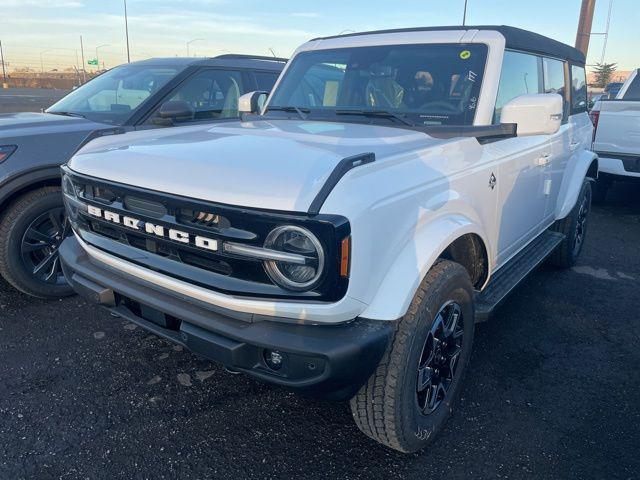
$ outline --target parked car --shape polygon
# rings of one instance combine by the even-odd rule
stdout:
[[[117,67],[92,80],[59,101],[42,113],[22,113],[0,114],[0,275],[19,290],[38,297],[61,297],[74,292],[65,280],[58,259],[58,248],[64,236],[65,218],[61,195],[59,166],[68,160],[78,147],[92,138],[129,131],[224,120],[237,117],[237,103],[239,95],[254,90],[270,90],[285,64],[285,60],[241,55],[225,55],[210,59],[186,58],[151,59]]]
[[[640,181],[640,74],[638,69],[631,73],[615,99],[602,99],[596,103],[590,113],[591,118],[595,128],[594,135],[593,149],[599,157],[600,176],[595,186],[594,193],[594,201],[604,201],[611,184],[617,180],[633,180]]]
[[[597,93],[592,95],[588,101],[588,110],[590,111],[593,107],[597,101],[608,98],[608,94],[606,93]]]
[[[332,399],[350,399],[353,415],[361,431],[379,442],[406,453],[427,446],[444,424],[456,401],[471,352],[475,322],[485,319],[527,274],[546,259],[562,268],[573,265],[584,243],[591,197],[591,179],[597,175],[597,157],[589,150],[593,128],[588,117],[584,57],[578,50],[532,32],[509,27],[442,27],[383,31],[314,39],[298,48],[262,109],[264,94],[253,92],[240,98],[243,121],[169,131],[139,132],[97,139],[77,153],[63,169],[64,198],[74,234],[60,248],[64,273],[78,292],[116,314],[201,355],[259,379]]]
[[[623,82],[610,82],[605,86],[604,91],[608,96],[607,98],[615,98],[619,92],[623,85]]]

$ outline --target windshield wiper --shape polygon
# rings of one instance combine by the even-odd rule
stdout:
[[[73,112],[61,111],[49,111],[45,113],[48,113],[58,115],[68,116],[72,117],[83,118],[87,118],[83,115],[78,113]]]
[[[267,112],[270,110],[276,111],[293,112],[297,113],[301,117],[302,121],[307,119],[307,114],[310,113],[310,110],[306,108],[301,108],[294,106],[286,106],[282,107],[278,106],[268,107]]]
[[[417,124],[402,116],[389,111],[379,110],[366,110],[346,109],[341,110],[335,110],[335,115],[356,115],[368,117],[372,117],[389,118],[397,120],[405,125],[414,127],[418,125]]]

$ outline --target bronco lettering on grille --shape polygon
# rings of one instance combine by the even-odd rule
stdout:
[[[117,213],[99,208],[92,205],[88,205],[88,212],[91,216],[103,219],[103,220],[124,226],[134,230],[143,230],[147,233],[163,238],[167,237],[174,241],[191,245],[205,250],[214,251],[218,251],[218,244],[217,240],[205,237],[192,235],[187,232],[162,226],[127,216],[122,216]]]

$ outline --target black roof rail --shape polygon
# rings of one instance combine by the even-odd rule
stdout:
[[[213,58],[220,59],[238,59],[259,60],[263,60],[281,62],[285,62],[285,63],[289,60],[286,58],[267,56],[254,55],[244,54],[222,54]]]

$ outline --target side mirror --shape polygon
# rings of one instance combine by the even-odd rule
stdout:
[[[517,125],[517,136],[550,135],[556,133],[559,129],[561,125],[563,117],[563,98],[558,94],[551,93],[549,94],[527,94],[516,97],[503,106],[501,114],[501,123],[509,123]]]
[[[172,100],[162,104],[158,112],[158,116],[162,119],[166,119],[174,121],[182,121],[194,119],[195,112],[191,104],[183,100]]]
[[[247,113],[259,114],[262,110],[267,99],[269,93],[264,91],[254,91],[245,94],[239,97],[238,102],[238,110],[240,114]]]

